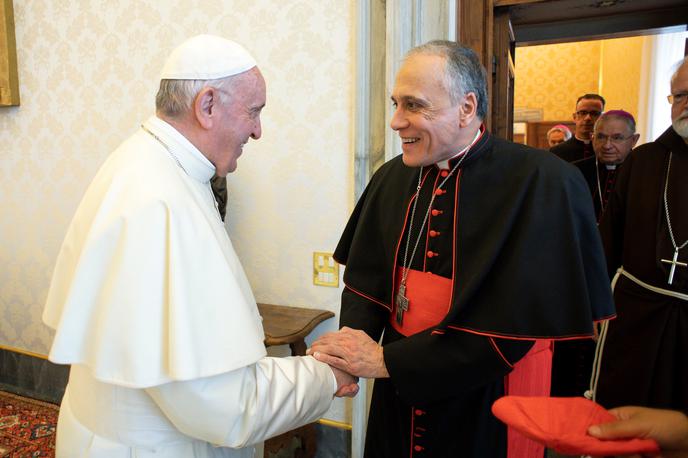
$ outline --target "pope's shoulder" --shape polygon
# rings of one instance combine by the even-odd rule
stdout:
[[[154,188],[146,185],[150,184],[158,184],[174,175],[178,167],[165,153],[162,146],[154,139],[142,131],[138,131],[120,144],[111,154],[103,166],[111,175],[127,179],[144,179],[138,184],[142,188]]]
[[[183,184],[179,177],[178,166],[170,160],[156,142],[143,132],[139,131],[120,144],[107,158],[95,176],[84,198],[98,199],[104,201],[112,202],[116,201],[120,203],[118,207],[123,211],[144,208],[163,204],[166,208],[175,204],[185,193]]]

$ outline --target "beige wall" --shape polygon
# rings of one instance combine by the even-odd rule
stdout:
[[[643,47],[646,37],[632,37],[623,39],[605,40],[602,47],[601,58],[601,93],[607,101],[606,109],[622,109],[627,111],[637,118],[638,113]]]
[[[642,51],[645,37],[632,37],[621,39],[605,40],[526,47],[518,47],[516,53],[515,107],[539,108],[543,109],[543,120],[570,120],[575,107],[575,102],[578,97],[586,93],[600,93],[607,101],[606,109],[623,109],[637,116],[642,66]]]
[[[517,47],[515,57],[515,90],[514,99],[515,107],[538,108],[543,109],[543,120],[570,120],[575,109],[575,102],[578,95],[597,92],[599,87],[599,71],[600,41],[589,41],[585,42],[523,47]]]
[[[259,301],[339,310],[339,289],[312,285],[312,251],[333,251],[351,208],[353,195],[352,162],[353,64],[354,3],[341,1],[267,0],[225,0],[145,2],[140,0],[104,2],[97,0],[30,2],[14,0],[15,22],[22,106],[0,110],[0,345],[46,355],[53,335],[40,319],[55,259],[68,224],[85,189],[107,154],[136,129],[140,122],[152,113],[157,75],[168,52],[185,38],[198,33],[215,33],[241,42],[254,54],[268,83],[268,98],[263,120],[263,139],[247,144],[237,172],[229,176],[228,229]],[[316,333],[336,328],[336,318],[317,328]],[[336,409],[328,418],[342,420],[342,412]]]

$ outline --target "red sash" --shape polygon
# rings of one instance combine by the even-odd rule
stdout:
[[[408,310],[403,313],[402,325],[398,324],[396,320],[396,302],[390,318],[391,323],[395,330],[405,336],[410,336],[436,325],[441,322],[449,311],[452,291],[452,280],[431,273],[414,270],[409,270],[406,282],[406,296],[409,301]],[[397,266],[396,277],[396,285],[400,284],[402,276],[402,268]]]
[[[551,340],[536,340],[530,351],[514,365],[514,369],[505,378],[505,394],[521,396],[549,396],[550,392],[553,346]],[[544,445],[533,440],[508,427],[507,440],[508,447],[507,458],[535,457],[544,456]]]

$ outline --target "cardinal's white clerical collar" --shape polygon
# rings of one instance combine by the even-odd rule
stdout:
[[[478,129],[474,138],[471,143],[456,154],[448,159],[441,161],[437,162],[436,164],[439,169],[444,170],[449,169],[449,162],[454,159],[458,158],[464,154],[474,145],[481,135],[483,129]]]

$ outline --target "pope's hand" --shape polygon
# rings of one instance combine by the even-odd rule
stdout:
[[[374,341],[364,332],[360,330],[355,330],[344,326],[340,331],[328,333],[317,339],[307,353],[319,360],[355,376],[369,378],[385,378],[389,376],[384,360],[383,348]]]
[[[357,394],[359,390],[358,381],[358,377],[352,376],[352,375],[341,370],[331,366],[330,367],[334,374],[337,382],[337,390],[334,396],[341,397],[353,397]]]

